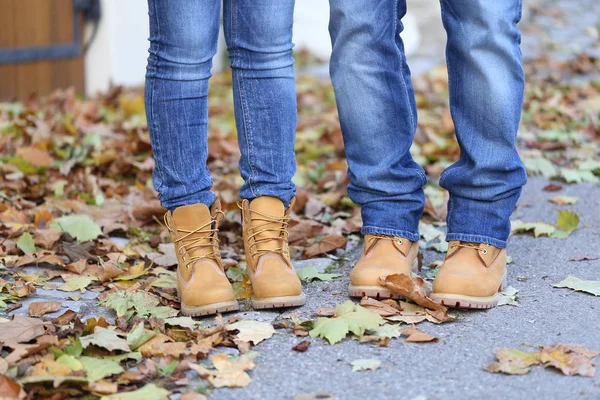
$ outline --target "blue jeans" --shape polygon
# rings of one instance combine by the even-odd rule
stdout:
[[[213,57],[216,53],[221,14],[221,0],[148,0],[150,23],[150,43],[145,94],[147,118],[155,161],[154,185],[163,206],[172,210],[180,206],[199,203],[210,205],[214,202],[211,174],[207,166],[208,112],[207,98]],[[235,114],[241,158],[239,166],[244,182],[239,196],[246,199],[267,195],[279,198],[287,205],[295,193],[295,187],[291,180],[296,168],[294,149],[296,122],[296,102],[292,50],[292,32],[294,0],[223,0],[223,22],[232,71]]]
[[[450,192],[447,240],[485,243],[504,249],[510,231],[510,217],[526,181],[526,173],[515,146],[523,98],[524,78],[520,48],[520,34],[516,26],[521,16],[521,0],[441,0],[443,22],[448,35],[447,52],[451,111],[461,152],[460,160],[445,170],[439,184]],[[418,226],[425,200],[422,186],[427,182],[423,169],[413,161],[409,151],[416,130],[417,114],[413,89],[400,34],[403,28],[401,19],[406,13],[406,0],[330,0],[331,10],[330,30],[333,48],[330,70],[336,96],[349,166],[349,194],[352,200],[362,206],[363,232],[399,236],[415,241],[419,239]]]

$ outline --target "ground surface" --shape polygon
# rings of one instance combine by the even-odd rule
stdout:
[[[509,284],[519,290],[519,306],[504,306],[484,312],[460,312],[458,321],[441,325],[422,323],[419,328],[440,338],[438,343],[410,344],[401,339],[393,340],[388,348],[378,347],[348,339],[336,345],[330,345],[319,339],[310,339],[312,344],[306,353],[293,352],[290,348],[304,339],[281,333],[255,347],[260,354],[255,361],[258,366],[251,372],[252,384],[244,389],[217,389],[208,396],[213,399],[289,399],[299,394],[323,391],[339,399],[393,398],[416,399],[521,399],[600,399],[600,373],[593,378],[567,377],[553,371],[539,368],[524,376],[507,376],[485,372],[483,367],[493,361],[493,350],[498,347],[519,347],[524,343],[537,346],[565,343],[577,344],[596,350],[600,349],[598,322],[600,315],[600,301],[598,297],[550,287],[570,275],[592,280],[600,278],[600,260],[575,262],[568,259],[580,255],[600,257],[600,186],[596,184],[568,184],[558,193],[543,192],[548,179],[537,177],[529,180],[513,219],[554,223],[557,208],[577,211],[581,219],[581,228],[564,240],[519,235],[511,237],[509,247],[513,262],[509,267]],[[550,50],[567,59],[573,48],[584,48],[589,45],[589,35],[584,35],[572,26],[590,26],[600,18],[592,12],[597,6],[594,0],[574,1],[525,1],[526,6],[542,3],[563,11],[562,22],[566,30],[556,29],[543,36],[539,34],[540,27],[557,25],[546,16],[528,13],[523,25],[523,47],[525,57],[533,57]],[[317,282],[306,285],[307,305],[299,309],[288,311],[300,314],[302,320],[314,318],[313,312],[322,307],[332,307],[347,300],[348,273],[362,250],[358,243],[334,269],[343,276],[330,282]],[[420,1],[420,25],[429,28],[424,32],[426,44],[413,60],[417,72],[443,61],[443,45],[439,39],[443,34],[434,1]],[[33,301],[61,299],[66,307],[78,312],[82,317],[103,315],[113,317],[110,311],[96,305],[95,293],[88,291],[77,301],[65,300],[69,293],[39,290],[24,302],[24,306],[11,315],[27,315],[27,304]],[[282,312],[252,312],[247,305],[244,310],[236,314],[245,319],[275,321],[281,318]],[[379,359],[383,365],[376,371],[352,372],[351,362],[358,359]],[[559,207],[547,201],[556,194],[576,196],[581,200],[576,205]],[[303,266],[318,264],[322,270],[332,263],[327,259],[304,261]],[[428,251],[424,253],[426,264],[442,258],[441,254]]]

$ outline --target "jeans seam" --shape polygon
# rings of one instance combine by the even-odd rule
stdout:
[[[158,133],[157,123],[157,119],[153,117],[155,114],[154,108],[155,106],[155,94],[156,90],[155,86],[158,76],[153,76],[151,79],[150,104],[150,110],[152,115],[150,119],[152,120],[153,129]],[[161,49],[160,42],[160,24],[158,16],[158,12],[156,2],[153,2],[154,14],[155,14],[156,26],[157,30],[156,35],[159,40],[156,41],[156,54],[160,54]],[[155,166],[159,176],[160,180],[160,187],[153,188],[160,193],[160,189],[164,186],[164,173],[161,166],[155,162]],[[160,152],[160,140],[157,140],[155,148]],[[156,69],[156,62],[155,67]]]
[[[246,141],[248,164],[250,168],[251,176],[249,176],[247,181],[248,186],[254,197],[258,197],[253,186],[251,177],[256,176],[256,173],[253,162],[252,131],[252,125],[247,106],[247,99],[243,83],[242,70],[236,72],[236,79],[238,83],[240,100],[244,122],[244,134]],[[237,1],[232,1],[231,24],[231,29],[233,40],[233,47],[237,42],[237,32],[236,28],[237,24]],[[236,57],[240,62],[244,62],[241,58],[239,49],[235,48]]]
[[[398,36],[401,34],[398,31],[398,4],[399,0],[393,1],[393,22],[394,20],[393,29],[393,40],[394,46],[396,50],[397,55],[400,61],[399,70],[407,106],[411,104],[411,101],[408,88],[407,89],[406,81],[403,69],[403,65],[405,62],[403,52],[400,51],[397,44]],[[416,129],[416,124],[415,117],[411,111],[409,114],[411,129]]]
[[[479,242],[479,241],[486,242],[486,241],[491,242],[490,244],[494,246],[498,245],[502,248],[506,247],[507,240],[498,239],[488,235],[473,234],[467,233],[456,233],[448,233],[446,236],[447,241],[458,240],[464,241]],[[454,240],[454,237],[459,238]]]

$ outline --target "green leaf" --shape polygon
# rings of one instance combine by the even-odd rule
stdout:
[[[144,323],[140,322],[128,333],[127,338],[127,342],[130,348],[134,350],[138,348],[156,335],[156,332],[152,331],[146,331],[144,327]]]
[[[139,291],[132,293],[123,291],[111,293],[99,304],[114,309],[119,317],[124,316],[130,317],[135,312],[140,318],[149,317],[162,318],[162,319],[176,316],[179,312],[171,307],[163,306],[158,306],[160,302],[158,298],[144,291]]]
[[[548,178],[554,177],[557,173],[556,169],[552,163],[548,160],[544,158],[531,158],[527,159],[524,159],[524,164],[526,168],[531,174],[536,175],[542,175]]]
[[[246,272],[245,270],[237,267],[230,267],[229,269],[228,267],[226,274],[229,279],[233,282],[239,282],[243,281],[244,276]]]
[[[156,280],[152,282],[151,286],[156,287],[167,289],[177,289],[177,280],[176,276],[172,276],[167,274],[161,274]]]
[[[124,360],[128,360],[141,361],[143,357],[141,353],[136,351],[128,353],[125,353],[117,355],[104,356],[104,359],[113,361],[119,363],[123,361]]]
[[[379,360],[371,359],[361,359],[351,362],[352,367],[352,372],[362,371],[369,370],[373,371],[377,369],[381,366],[381,362]]]
[[[321,337],[329,341],[330,344],[334,344],[342,340],[350,331],[358,336],[362,336],[366,330],[377,330],[382,319],[379,315],[360,306],[355,304],[350,300],[340,305],[336,306],[336,318],[318,318],[314,327],[310,332],[310,337]]]
[[[78,371],[84,368],[84,367],[81,362],[74,357],[74,356],[66,354],[62,355],[56,359],[56,362],[65,365],[71,369],[73,371]]]
[[[95,276],[78,276],[68,280],[66,283],[56,288],[62,291],[71,292],[80,291],[81,293],[85,292],[88,285],[93,281],[98,280]]]
[[[167,400],[170,393],[166,390],[155,385],[151,383],[146,385],[142,388],[134,391],[114,394],[109,396],[105,396],[100,399],[103,400]]]
[[[594,183],[599,181],[599,178],[594,175],[592,171],[586,170],[575,170],[571,169],[563,168],[560,173],[562,178],[568,183],[578,183],[587,182]]]
[[[340,276],[340,274],[334,274],[320,273],[317,267],[311,266],[313,267],[307,267],[299,269],[296,272],[301,281],[309,283],[316,279],[323,281],[329,281]]]
[[[568,276],[567,278],[560,282],[553,285],[553,287],[562,288],[568,288],[576,291],[580,291],[585,292],[591,294],[595,296],[600,296],[600,281],[583,280],[579,278],[572,276]]]
[[[74,238],[81,242],[95,239],[102,234],[99,226],[87,215],[71,215],[52,220],[49,225],[50,228],[59,229],[68,233]]]
[[[35,253],[37,250],[34,239],[30,233],[27,232],[22,234],[16,243],[19,248],[26,254],[28,254]]]
[[[398,325],[387,324],[380,327],[379,328],[377,332],[377,336],[392,338],[398,338],[401,336],[399,328],[399,325]]]
[[[89,335],[80,337],[81,344],[83,348],[87,348],[90,345],[95,345],[106,349],[110,351],[119,350],[129,352],[131,351],[127,341],[114,331],[98,326],[94,329],[94,333]]]
[[[87,372],[86,375],[87,379],[94,382],[114,374],[118,374],[124,372],[124,370],[117,362],[110,360],[98,358],[82,356],[79,360]]]
[[[517,300],[517,295],[518,291],[515,287],[510,286],[506,288],[500,293],[499,294],[499,301],[497,305],[499,306],[506,305],[519,306],[519,304]]]
[[[77,357],[81,355],[83,348],[80,341],[76,339],[72,341],[66,346],[63,349],[64,354],[71,355]]]
[[[572,232],[576,230],[578,226],[580,221],[579,216],[575,213],[570,211],[566,211],[558,210],[558,214],[557,223],[558,231],[553,233],[552,237],[559,238],[565,238],[569,236]]]
[[[556,228],[552,225],[547,223],[537,222],[531,223],[527,223],[520,221],[511,221],[512,229],[512,234],[518,233],[533,232],[535,237],[544,236],[551,236],[555,232]]]
[[[168,375],[172,374],[172,373],[179,364],[179,362],[180,361],[174,360],[168,364],[164,366],[159,366],[158,368],[159,372],[163,375]]]

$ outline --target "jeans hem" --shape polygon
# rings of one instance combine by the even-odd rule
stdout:
[[[507,240],[500,240],[492,237],[481,235],[470,234],[460,233],[448,233],[446,236],[446,241],[459,241],[475,243],[484,243],[501,249],[506,248],[507,244]]]
[[[379,234],[389,236],[393,236],[405,238],[411,241],[417,241],[421,238],[418,232],[412,232],[404,230],[398,230],[394,229],[377,227],[373,226],[362,226],[361,232],[363,235],[368,234]]]

